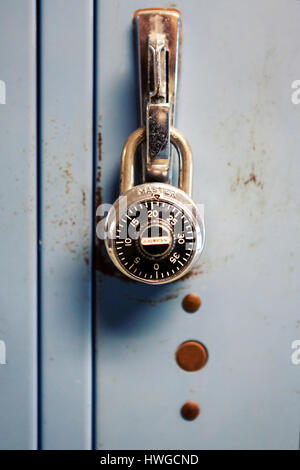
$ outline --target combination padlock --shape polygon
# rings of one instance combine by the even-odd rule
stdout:
[[[128,138],[122,150],[120,196],[107,215],[105,227],[106,236],[105,243],[109,256],[116,266],[124,275],[143,283],[160,285],[177,280],[189,271],[197,262],[204,246],[204,225],[203,214],[191,199],[192,181],[192,151],[186,139],[174,126],[176,94],[179,71],[179,49],[181,42],[181,13],[173,9],[147,9],[135,11],[134,18],[138,44],[141,121],[142,127],[134,131]],[[142,184],[135,185],[136,154],[143,142],[145,147],[140,149],[142,161]],[[174,148],[178,157],[177,173],[178,177],[178,186],[170,183],[175,172],[172,165]]]

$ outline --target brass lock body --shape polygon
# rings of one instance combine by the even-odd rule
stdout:
[[[176,10],[149,9],[136,11],[134,18],[137,30],[140,58],[141,119],[143,126],[129,136],[123,148],[121,162],[121,179],[120,196],[108,213],[105,229],[106,234],[105,243],[109,256],[119,270],[125,275],[140,282],[159,285],[171,282],[180,278],[190,270],[198,261],[204,245],[205,232],[203,216],[191,198],[192,182],[192,152],[186,138],[172,126],[174,122],[176,89],[178,77],[178,49],[180,44],[181,22],[181,14]],[[135,172],[137,151],[142,142],[146,142],[146,155],[142,153],[143,163],[143,183],[135,186]],[[178,187],[171,184],[172,154],[174,147],[178,156]]]

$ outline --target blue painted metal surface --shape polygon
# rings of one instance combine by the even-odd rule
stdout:
[[[102,449],[132,448],[229,449],[285,449],[298,447],[299,423],[299,370],[291,362],[291,342],[297,337],[299,256],[296,251],[300,218],[294,203],[299,197],[297,149],[300,143],[295,127],[300,115],[290,102],[290,85],[297,72],[295,65],[300,59],[297,44],[300,5],[296,2],[260,2],[202,2],[189,0],[175,3],[183,14],[183,57],[180,101],[177,126],[190,140],[195,155],[194,200],[204,204],[207,227],[207,242],[199,271],[187,279],[164,288],[143,286],[108,275],[104,257],[96,285],[97,353],[97,448]],[[100,1],[98,49],[99,91],[98,112],[101,122],[102,146],[101,177],[102,200],[112,202],[117,193],[119,157],[125,138],[136,127],[135,72],[130,18],[135,9],[149,6],[145,1]],[[175,363],[174,354],[178,344],[187,339],[197,339],[205,344],[209,352],[209,361],[204,369],[195,373],[183,372]],[[185,314],[181,306],[183,295],[196,291],[204,301],[201,309],[194,315]],[[201,415],[193,422],[183,421],[178,410],[186,400],[196,400],[201,408]],[[169,2],[161,2],[160,6],[170,6]]]
[[[43,449],[85,449],[91,447],[91,264],[91,218],[92,184],[93,64],[93,1],[72,0],[47,0],[42,2],[41,15],[41,115],[42,149],[42,262],[41,279],[42,283],[41,302],[41,371],[42,379],[41,402],[41,444]]]
[[[95,421],[95,447],[101,449],[131,448],[150,449],[297,449],[299,444],[299,366],[292,364],[292,342],[299,338],[299,158],[300,139],[298,128],[300,107],[291,103],[291,83],[298,78],[300,55],[298,44],[300,5],[298,1],[270,0],[241,2],[237,0],[160,2],[161,7],[176,7],[183,12],[183,60],[177,127],[188,137],[194,151],[194,201],[205,204],[207,242],[200,267],[184,280],[164,287],[142,285],[126,280],[114,270],[98,240],[95,246],[94,275],[91,270],[93,179],[96,183],[96,203],[114,201],[118,195],[121,146],[139,123],[136,108],[136,77],[131,19],[135,9],[149,6],[144,0],[97,0],[97,19],[92,0],[43,0],[38,18],[34,1],[25,0],[0,1],[0,94],[6,84],[6,105],[0,104],[0,179],[1,239],[0,296],[0,448],[36,448],[39,410],[39,439],[42,449],[91,448]],[[174,356],[177,346],[188,338],[202,341],[209,351],[209,362],[200,372],[188,373],[178,368]],[[186,314],[182,308],[182,298],[191,291],[200,294],[203,304],[196,314]],[[201,414],[193,423],[182,420],[179,410],[186,400],[198,401]],[[35,21],[40,23],[39,103],[36,103]],[[41,176],[36,174],[36,112],[40,115]],[[41,207],[40,283],[37,279],[37,204]],[[37,340],[40,345],[40,388],[37,379]],[[93,138],[97,145],[97,162],[93,173]],[[95,409],[92,405],[93,372],[95,372]],[[96,21],[96,46],[93,50],[93,17]],[[40,202],[36,193],[36,177],[40,178]],[[93,333],[95,341],[95,371],[92,358]],[[97,71],[93,80],[93,53]],[[97,118],[93,136],[93,110]],[[37,313],[37,287],[41,308]],[[92,332],[92,312],[96,329]],[[40,337],[36,327],[39,316]]]
[[[2,95],[0,107],[0,209],[1,219],[0,242],[0,257],[1,261],[0,274],[0,339],[2,346],[2,355],[0,367],[0,449],[25,448],[35,449],[37,440],[37,354],[36,341],[37,307],[36,202],[36,68],[35,31],[36,25],[35,2],[30,0],[13,0],[9,2],[0,1],[0,76],[6,92],[6,96]],[[2,345],[6,346],[5,356]]]

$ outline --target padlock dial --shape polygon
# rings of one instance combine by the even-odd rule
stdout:
[[[188,269],[195,253],[196,233],[193,221],[187,211],[173,203],[163,200],[150,199],[131,205],[121,216],[116,227],[116,237],[114,241],[114,250],[116,258],[128,275],[144,282],[155,283],[168,282],[178,277]]]

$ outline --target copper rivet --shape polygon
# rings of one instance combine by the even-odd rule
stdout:
[[[196,419],[198,416],[200,412],[200,408],[198,404],[195,402],[191,401],[187,401],[182,407],[181,410],[181,414],[183,418],[190,421]]]
[[[208,354],[206,348],[200,343],[196,341],[186,341],[180,345],[177,349],[176,354],[176,360],[179,366],[183,369],[190,372],[196,371],[201,369],[206,363],[208,358]]]
[[[195,293],[191,293],[191,294],[186,295],[183,300],[182,305],[184,309],[185,310],[190,313],[193,313],[197,311],[200,307],[202,302],[200,297],[196,294]]]

